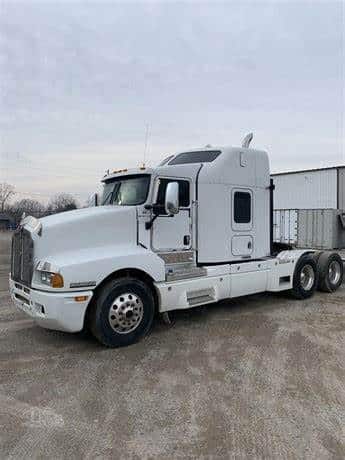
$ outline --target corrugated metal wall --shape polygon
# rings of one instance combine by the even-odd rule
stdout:
[[[345,210],[345,167],[340,167],[342,168],[338,168],[338,208],[341,210]]]
[[[299,172],[288,174],[276,175],[272,175],[273,180],[276,187],[274,193],[274,209],[337,209],[338,195],[337,179],[338,173],[337,168],[324,170],[304,172]],[[345,205],[345,168],[339,168],[343,175],[342,184],[344,188],[342,195],[343,204]]]
[[[297,238],[298,210],[294,209],[290,209],[286,210],[274,210],[273,231],[273,237],[274,241],[284,243],[293,244],[293,245],[297,244]]]
[[[324,210],[299,210],[298,215],[298,228],[297,247],[307,247],[321,249],[334,249],[338,247],[337,234],[339,223],[337,217],[337,210],[326,209]]]
[[[288,243],[299,248],[332,249],[343,249],[345,246],[345,230],[340,218],[342,212],[338,210],[326,209],[316,209],[298,210],[293,209],[289,210],[274,210],[274,241],[282,243]]]

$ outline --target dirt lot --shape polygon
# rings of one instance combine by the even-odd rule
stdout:
[[[291,301],[285,297],[269,295],[254,296],[177,314],[175,324],[171,329],[157,322],[151,335],[142,342],[126,349],[110,350],[103,348],[90,338],[49,331],[39,328],[11,304],[7,288],[7,276],[9,268],[8,241],[2,234],[0,243],[0,458],[7,458],[196,458],[345,458],[345,287],[333,295],[319,294],[307,302]]]

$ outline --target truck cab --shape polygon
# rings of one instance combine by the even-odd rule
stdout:
[[[134,170],[116,172],[104,178],[103,204],[123,205],[136,203],[138,207],[139,227],[139,241],[156,253],[192,251],[194,263],[221,263],[245,259],[250,260],[270,255],[269,224],[269,214],[270,182],[268,158],[266,153],[247,149],[222,148],[220,149],[203,149],[177,154],[156,168],[141,172]],[[175,214],[168,214],[165,209],[166,194],[169,183],[176,183],[178,188],[179,211]],[[148,233],[144,227],[150,212],[154,211],[156,218]],[[124,199],[126,193],[138,194],[134,199],[130,196]],[[114,194],[109,195],[112,189]]]
[[[131,344],[145,335],[151,329],[155,313],[167,315],[169,311],[212,303],[222,299],[261,292],[290,290],[297,298],[309,297],[319,285],[318,259],[312,250],[286,250],[274,254],[272,250],[272,185],[270,181],[269,160],[266,152],[243,147],[212,147],[181,152],[169,156],[156,167],[114,171],[103,178],[103,192],[99,206],[71,211],[40,219],[26,218],[13,236],[10,287],[12,298],[17,305],[44,327],[72,332],[76,332],[87,327],[102,344],[111,347]],[[338,288],[343,278],[342,262],[334,254],[323,258],[335,273],[329,285],[333,291]]]

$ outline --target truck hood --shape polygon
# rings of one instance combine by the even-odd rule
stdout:
[[[137,240],[136,207],[130,206],[99,206],[101,207],[86,208],[57,214],[40,219],[42,226],[41,236],[36,235],[34,244],[35,250],[35,259],[40,260],[49,261],[51,256],[58,255],[67,251],[74,251],[79,249],[96,248],[101,248],[110,245],[114,246],[114,244],[123,247],[136,245]]]

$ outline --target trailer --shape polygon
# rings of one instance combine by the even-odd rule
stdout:
[[[40,325],[47,328],[73,332],[88,328],[103,345],[110,347],[129,345],[144,337],[151,329],[155,315],[162,314],[167,321],[170,311],[214,303],[220,300],[264,292],[288,292],[297,299],[309,299],[317,289],[329,292],[335,292],[343,281],[343,264],[338,254],[305,249],[291,250],[288,245],[273,243],[273,182],[270,178],[269,162],[267,152],[249,148],[252,135],[248,135],[240,147],[210,147],[185,151],[168,156],[157,167],[115,171],[103,177],[103,195],[99,206],[67,212],[39,219],[27,216],[13,236],[10,290],[13,301]]]
[[[311,248],[327,250],[334,249],[341,249],[345,248],[345,211],[334,209],[274,209],[274,241],[286,243],[298,248]]]

